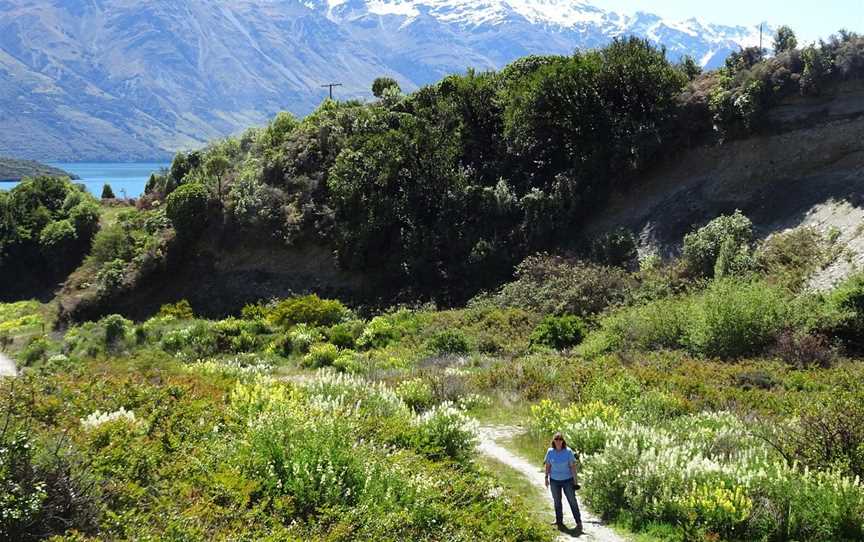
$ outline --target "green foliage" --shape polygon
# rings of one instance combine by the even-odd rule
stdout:
[[[308,353],[303,357],[302,366],[309,368],[318,368],[329,367],[333,365],[339,355],[339,351],[337,347],[329,343],[319,343],[311,346]]]
[[[98,204],[90,198],[79,195],[81,201],[69,210],[69,220],[71,221],[78,236],[87,243],[95,236],[99,229],[100,212]],[[81,194],[81,192],[72,192],[69,194]]]
[[[272,324],[287,328],[299,324],[307,324],[311,326],[334,326],[351,316],[349,310],[338,300],[321,299],[315,294],[305,296],[290,298],[279,302],[266,310],[266,317]]]
[[[383,348],[414,330],[416,326],[416,322],[410,312],[405,310],[401,310],[391,314],[378,316],[372,319],[365,328],[357,341],[357,345],[361,348],[369,349],[372,348]]]
[[[853,351],[864,352],[864,274],[859,273],[849,278],[832,291],[827,300],[829,309],[837,315],[833,322],[829,325],[828,332],[842,340]]]
[[[109,297],[117,294],[124,288],[127,269],[127,262],[119,258],[107,262],[101,267],[95,277],[98,291],[101,296]]]
[[[166,199],[166,214],[180,236],[191,239],[201,232],[208,218],[208,207],[209,195],[203,184],[191,183],[183,185],[172,192]]]
[[[78,242],[78,238],[76,230],[72,222],[67,219],[53,222],[47,225],[40,234],[39,242],[40,248],[46,259],[56,265],[65,265],[67,260],[74,251]]]
[[[707,356],[716,356],[729,359],[759,352],[773,341],[778,333],[789,319],[787,298],[778,289],[759,282],[743,282],[728,279],[714,282],[699,299],[687,327],[686,343],[693,352]]]
[[[132,327],[132,322],[119,315],[115,314],[104,318],[101,323],[104,327],[104,341],[106,346],[110,348],[125,340]]]
[[[101,195],[101,199],[115,199],[116,197],[109,183],[105,183],[102,190]]]
[[[166,304],[161,306],[158,315],[162,317],[171,317],[180,320],[190,320],[195,318],[193,310],[190,304],[187,300],[183,299],[173,304]]]
[[[470,346],[466,337],[460,330],[446,330],[437,333],[430,339],[429,346],[433,351],[439,354],[458,354],[462,355],[467,354],[470,350]]]
[[[58,447],[53,457],[37,457],[37,453],[48,446],[38,442],[26,431],[10,423],[11,412],[7,411],[3,430],[0,434],[0,538],[5,540],[30,541],[40,540],[53,535],[64,535],[71,527],[82,533],[93,533],[98,512],[95,505],[91,489],[81,477],[69,457],[67,447]]]
[[[487,303],[503,307],[517,307],[543,314],[572,314],[585,316],[598,313],[610,306],[622,303],[628,299],[634,282],[623,269],[605,267],[545,254],[539,254],[525,259],[515,270],[516,280],[503,286],[495,295],[487,299],[478,298],[474,303],[480,305]]]
[[[46,360],[48,352],[51,346],[47,338],[43,336],[34,336],[29,339],[24,349],[20,352],[18,356],[21,362],[26,366],[31,366],[39,362]]]
[[[98,228],[98,208],[94,199],[79,185],[75,185],[66,179],[50,177],[40,177],[32,179],[25,179],[11,190],[0,195],[0,280],[8,282],[14,279],[25,290],[41,283],[54,284],[57,278],[64,275],[76,267],[89,249],[91,241]]]
[[[373,83],[372,88],[373,95],[377,98],[381,98],[384,97],[386,91],[391,91],[400,92],[401,90],[395,79],[388,77],[377,77]]]
[[[128,232],[123,226],[118,224],[103,229],[95,236],[89,258],[93,262],[97,264],[102,264],[116,260],[130,261],[134,253],[134,245]]]
[[[827,261],[829,253],[826,243],[821,234],[813,228],[803,227],[779,233],[769,237],[759,245],[754,255],[756,265],[769,281],[779,284],[794,291],[799,291],[804,285],[807,279]]]
[[[360,337],[365,327],[365,323],[361,320],[352,320],[347,322],[334,325],[324,331],[327,341],[335,345],[341,349],[354,349],[357,339]]]
[[[773,45],[775,54],[778,54],[796,49],[798,43],[794,31],[789,26],[783,25],[777,29],[774,38]]]
[[[749,254],[749,245],[753,238],[752,222],[738,210],[733,215],[721,215],[697,230],[685,236],[683,247],[683,258],[691,271],[709,277],[714,276],[716,271],[721,271],[720,276],[727,274],[735,274],[743,264]]]
[[[593,260],[603,265],[610,267],[615,267],[630,268],[638,258],[636,238],[630,231],[620,227],[619,229],[605,234],[595,239],[591,245],[591,254]]]
[[[751,282],[728,278],[715,280],[704,292],[676,298],[661,299],[614,313],[600,320],[600,329],[589,337],[581,351],[587,355],[619,348],[635,348],[644,350],[662,348],[682,348],[698,355],[728,359],[761,352],[771,345],[781,331],[792,322],[791,305],[783,290],[760,281]]]
[[[577,316],[569,316],[565,315],[560,317],[550,316],[546,317],[531,334],[530,341],[532,346],[543,346],[560,350],[571,348],[581,343],[586,334],[586,327],[584,322]]]
[[[691,55],[684,55],[676,66],[676,68],[682,72],[688,81],[694,81],[702,72],[702,68]]]
[[[322,338],[321,333],[315,328],[310,327],[304,323],[296,325],[289,331],[287,335],[291,351],[295,353],[302,354],[309,352],[311,346]]]
[[[397,396],[416,412],[421,412],[430,408],[433,404],[435,398],[431,385],[421,378],[415,378],[402,381],[394,390]]]
[[[467,462],[473,455],[476,444],[476,439],[468,417],[450,404],[444,403],[433,408],[416,419],[413,426],[412,443],[420,452],[434,459],[450,458],[456,461]]]

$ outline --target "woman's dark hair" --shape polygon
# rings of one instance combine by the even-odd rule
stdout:
[[[555,444],[554,445],[555,440],[560,439],[562,443],[562,450],[568,448],[567,443],[563,436],[561,432],[557,432],[553,435],[551,443],[550,441],[550,446],[552,449],[556,449]]]

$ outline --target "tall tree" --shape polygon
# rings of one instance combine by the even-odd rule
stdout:
[[[775,34],[773,46],[776,54],[788,51],[794,50],[798,44],[796,36],[793,30],[788,26],[784,25],[779,28]]]

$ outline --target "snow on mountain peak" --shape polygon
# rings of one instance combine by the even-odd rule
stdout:
[[[668,20],[651,13],[639,11],[632,15],[624,15],[598,7],[593,2],[577,0],[305,0],[310,8],[313,3],[326,6],[327,17],[335,22],[339,22],[340,14],[350,13],[350,18],[365,15],[401,18],[403,28],[425,13],[443,23],[469,28],[500,25],[509,22],[520,21],[565,32],[574,30],[597,29],[609,38],[631,34],[645,37],[659,43],[671,33],[679,34],[677,41],[690,39],[714,44],[717,50],[734,46],[749,46],[758,44],[758,27],[735,27],[711,24],[695,17],[684,20]],[[700,57],[711,59],[711,51],[700,51]]]

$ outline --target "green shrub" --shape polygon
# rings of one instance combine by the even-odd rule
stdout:
[[[308,353],[303,357],[302,366],[309,368],[320,368],[332,366],[340,354],[337,347],[329,343],[319,343],[311,346]]]
[[[562,350],[576,346],[581,343],[586,334],[586,328],[585,324],[579,317],[573,316],[563,316],[559,317],[551,316],[547,316],[535,329],[532,333],[530,339],[530,345],[542,346]]]
[[[685,236],[683,246],[683,258],[691,271],[709,277],[714,276],[716,268],[719,262],[722,275],[741,267],[748,253],[750,243],[753,237],[752,222],[738,210],[732,215],[723,215],[713,220],[701,228]]]
[[[31,338],[23,350],[19,353],[19,358],[25,366],[29,366],[46,359],[50,344],[47,338],[43,336],[37,336]]]
[[[187,300],[183,299],[173,304],[166,304],[161,306],[159,311],[158,316],[163,317],[171,317],[180,320],[188,320],[196,318],[190,304]]]
[[[431,407],[434,401],[434,395],[431,385],[421,378],[412,378],[414,379],[405,380],[399,383],[395,390],[396,395],[401,399],[416,412],[421,412],[426,410]]]
[[[402,336],[399,327],[391,316],[376,316],[368,324],[357,341],[357,345],[362,348],[383,348]]]
[[[282,300],[267,311],[267,318],[272,324],[288,328],[297,324],[306,324],[312,326],[332,326],[341,322],[350,316],[350,311],[338,300],[321,299],[315,294]]]
[[[267,305],[261,302],[251,304],[246,304],[241,311],[241,318],[251,320],[266,319],[269,309]]]
[[[591,255],[593,260],[603,265],[610,267],[621,267],[626,269],[631,267],[638,260],[637,243],[636,239],[631,231],[620,227],[619,229],[605,234],[594,240],[591,246]]]
[[[78,240],[78,235],[73,225],[70,220],[58,220],[47,225],[41,232],[39,240],[40,248],[44,255],[51,261],[53,265],[59,265],[64,266],[68,264],[67,259],[71,256],[76,244]]]
[[[167,352],[178,354],[184,354],[187,358],[200,359],[212,356],[219,352],[218,339],[209,322],[197,321],[189,326],[170,330],[163,335],[160,341],[161,348]]]
[[[767,346],[773,343],[780,331],[785,328],[789,317],[788,302],[782,291],[763,282],[744,282],[734,279],[724,279],[713,282],[703,295],[699,296],[687,321],[685,341],[692,352],[706,356],[715,356],[727,359],[760,352]]]
[[[181,185],[166,198],[166,214],[176,230],[179,236],[191,239],[201,232],[205,225],[208,217],[208,208],[209,196],[206,187],[198,183],[190,183]]]
[[[443,403],[416,418],[412,425],[412,444],[418,451],[433,459],[443,459],[447,458],[466,463],[474,454],[475,446],[477,442],[473,427],[468,417],[449,403]]]
[[[292,330],[288,332],[288,337],[290,341],[291,348],[291,352],[299,354],[304,354],[308,352],[311,346],[322,338],[321,333],[315,328],[310,327],[305,324],[297,324]]]
[[[121,259],[116,259],[104,263],[96,275],[96,282],[99,293],[104,296],[110,296],[119,292],[124,285],[127,266],[127,262]]]
[[[259,321],[252,321],[229,318],[215,323],[212,328],[215,335],[218,352],[233,353],[252,352],[258,350],[262,342],[259,335],[268,333],[270,330]]]
[[[126,261],[130,261],[134,255],[134,243],[130,236],[124,227],[118,224],[115,224],[99,231],[94,237],[89,259],[96,264],[102,264],[116,260]]]
[[[400,91],[400,87],[395,79],[388,77],[378,77],[373,82],[372,89],[373,95],[377,98],[381,98],[385,95],[385,91],[392,89],[397,93]]]
[[[101,322],[104,327],[104,341],[106,346],[112,347],[125,340],[128,331],[132,326],[132,322],[124,318],[120,315],[114,314],[104,318]]]
[[[835,313],[834,321],[827,331],[832,335],[840,339],[849,348],[854,351],[860,352],[864,351],[864,273],[860,273],[849,278],[832,291],[828,296],[827,303],[827,308]]]
[[[471,350],[467,339],[462,331],[456,330],[446,330],[436,333],[429,341],[429,347],[435,352],[439,354],[458,354],[462,355],[466,354]]]
[[[539,254],[526,259],[515,268],[516,280],[503,286],[496,294],[486,298],[477,298],[470,303],[475,306],[488,303],[495,306],[520,308],[538,313],[559,315],[572,314],[583,316],[599,313],[608,307],[622,303],[629,299],[634,282],[628,273],[620,268],[606,267],[545,254]]]
[[[357,339],[360,337],[365,327],[365,323],[361,320],[353,320],[332,326],[325,330],[325,336],[329,342],[335,345],[341,349],[354,349]]]
[[[590,356],[617,349],[623,350],[632,349],[646,350],[682,347],[688,319],[691,315],[692,297],[681,297],[660,299],[645,304],[627,308],[614,312],[601,320],[599,330],[591,334],[580,350],[581,354]]]
[[[697,355],[728,359],[762,352],[773,344],[781,331],[792,324],[791,304],[781,288],[758,281],[750,282],[737,279],[715,279],[704,292],[659,300],[614,312],[600,320],[599,329],[588,337],[579,353],[590,356],[618,349],[635,348],[641,350],[664,348],[683,348]]]
[[[102,190],[101,195],[101,199],[115,199],[116,197],[109,183],[105,183]]]
[[[26,542],[45,539],[54,536],[62,536],[71,530],[95,535],[97,528],[98,506],[92,494],[92,487],[83,479],[66,446],[56,445],[50,451],[26,431],[10,428],[8,421],[0,435],[0,539]]]
[[[69,213],[69,219],[73,224],[79,239],[90,241],[99,230],[100,212],[98,204],[91,199],[86,199],[74,206]]]

